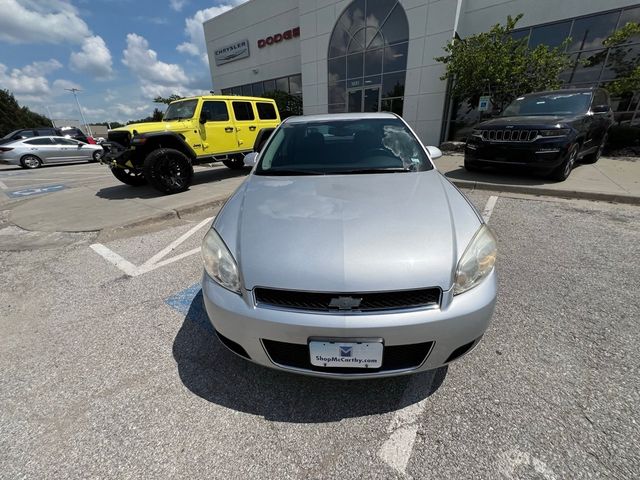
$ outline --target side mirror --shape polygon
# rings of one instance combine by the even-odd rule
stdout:
[[[610,110],[610,106],[608,105],[598,105],[592,107],[591,111],[596,114],[601,113],[608,113]]]
[[[208,116],[206,112],[202,112],[199,119],[199,123],[201,124],[205,124],[208,120]]]
[[[433,146],[426,146],[426,148],[432,160],[434,160],[443,156],[443,154],[441,150],[437,147]]]
[[[257,163],[257,159],[259,154],[256,152],[252,152],[245,155],[244,160],[244,165],[248,167],[252,167]]]

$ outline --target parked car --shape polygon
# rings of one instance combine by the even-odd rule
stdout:
[[[18,165],[30,169],[37,168],[45,164],[82,161],[87,160],[91,162],[101,161],[104,151],[101,146],[87,144],[73,139],[57,136],[46,136],[29,138],[11,141],[0,146],[0,164],[7,164]]]
[[[125,184],[136,186],[148,183],[162,193],[169,194],[184,191],[190,186],[193,173],[193,165],[222,161],[229,169],[244,169],[243,156],[253,150],[255,144],[263,144],[281,120],[274,99],[252,97],[208,95],[183,99],[170,103],[161,122],[132,124],[108,131],[108,141],[103,144],[107,152],[105,159],[115,177]]]
[[[2,144],[17,140],[33,137],[44,136],[52,136],[61,135],[60,130],[52,127],[38,127],[36,128],[18,129],[6,135],[0,139],[0,144]]]
[[[91,136],[87,136],[82,130],[76,127],[68,126],[66,127],[59,127],[60,133],[59,135],[74,139],[82,142],[92,144],[96,144],[95,140]]]
[[[402,118],[390,113],[351,113],[287,118],[273,134],[260,154],[251,153],[244,160],[254,168],[247,179],[228,200],[203,240],[203,296],[208,316],[222,343],[238,355],[267,367],[320,376],[364,377],[389,376],[428,370],[443,366],[474,349],[488,327],[496,298],[496,240],[480,215],[460,191],[435,169],[432,160],[442,154],[436,147],[424,147]]]
[[[562,181],[566,179],[577,162],[594,163],[599,160],[607,140],[607,133],[614,120],[608,93],[602,89],[572,89],[533,93],[519,97],[508,106],[500,117],[481,123],[475,127],[466,145],[464,164],[466,169],[473,171],[485,166],[499,167],[504,166],[526,167],[548,175],[551,179]]]

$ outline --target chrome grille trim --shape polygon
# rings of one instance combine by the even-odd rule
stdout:
[[[493,129],[491,130],[480,130],[482,139],[486,140],[500,142],[532,142],[538,138],[538,130],[520,129]]]

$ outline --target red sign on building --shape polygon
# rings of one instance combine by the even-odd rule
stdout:
[[[300,27],[296,27],[282,33],[278,33],[259,40],[257,43],[259,48],[263,48],[267,46],[282,42],[284,40],[289,40],[300,36]]]

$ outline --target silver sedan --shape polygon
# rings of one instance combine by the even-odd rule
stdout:
[[[310,375],[349,378],[392,376],[438,368],[473,350],[490,323],[496,298],[496,238],[464,195],[435,169],[431,159],[441,154],[437,148],[423,146],[408,125],[397,115],[382,113],[290,117],[274,132],[261,154],[248,154],[244,163],[255,164],[251,173],[223,207],[203,241],[204,274],[202,282],[206,312],[222,343],[235,353],[261,365]]]
[[[104,149],[99,145],[88,144],[69,138],[54,136],[42,136],[16,140],[0,145],[0,164],[18,165],[30,169],[37,168],[45,164],[85,161],[96,162],[100,160],[104,154]]]

